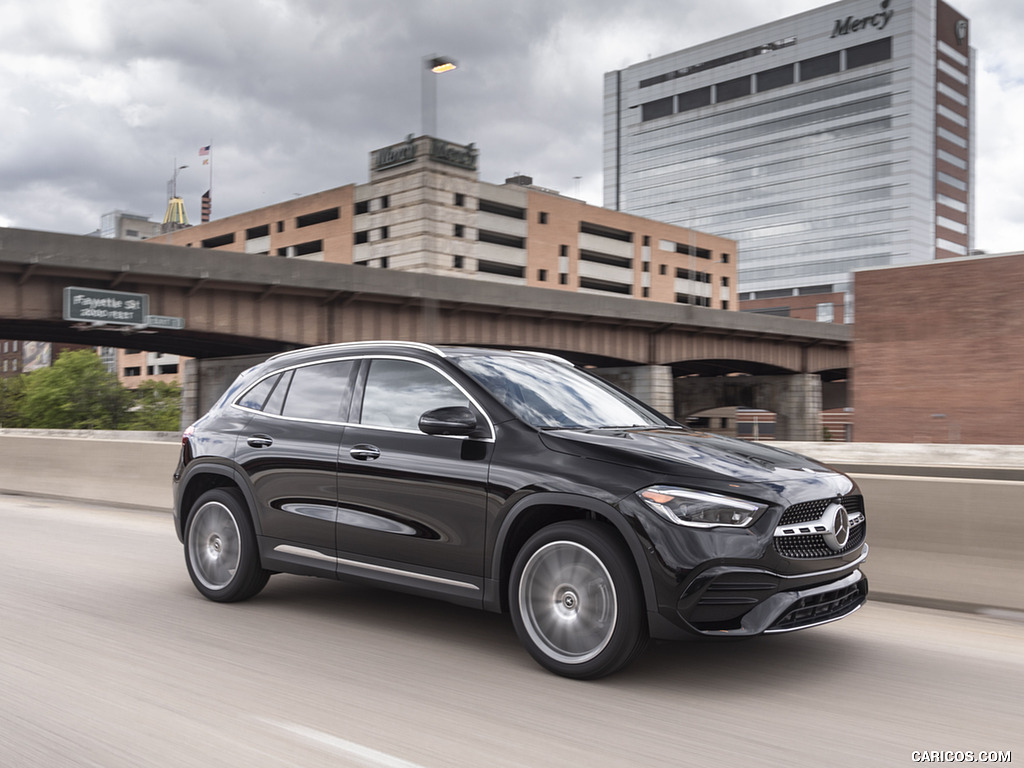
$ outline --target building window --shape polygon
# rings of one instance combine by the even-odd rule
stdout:
[[[369,242],[369,231],[360,231],[354,233],[354,243],[358,245],[359,244],[363,244]]]
[[[832,322],[834,318],[834,311],[833,304],[828,302],[823,303],[818,303],[816,306],[816,318],[817,322]]]
[[[559,276],[559,282],[562,286],[568,284],[568,275],[562,272]]]
[[[711,103],[711,85],[677,95],[677,111],[684,112],[710,105]]]
[[[246,230],[246,239],[249,240],[269,236],[270,232],[269,225],[260,225],[262,226],[253,227]]]
[[[721,259],[720,263],[726,264],[730,263],[730,254],[726,253],[722,253],[724,254],[721,254]]]
[[[846,68],[850,69],[892,59],[892,38],[888,37],[846,49]]]
[[[369,200],[365,200],[363,201],[357,201],[354,206],[354,211],[355,215],[360,215],[364,214],[369,213]]]
[[[461,207],[465,207],[465,195],[462,193],[455,193],[454,198],[454,202],[455,206]]]
[[[385,209],[389,208],[389,196],[385,195],[380,198],[380,208]]]
[[[538,220],[540,224],[548,224],[548,212],[539,212],[538,216]]]
[[[462,269],[464,266],[464,257],[461,255],[453,255],[453,268],[458,269]]]
[[[726,310],[730,309],[729,308],[729,303],[726,299],[721,302],[721,309]]]
[[[716,102],[719,103],[735,99],[744,96],[750,95],[751,91],[751,77],[749,75],[720,83],[716,85]]]
[[[641,104],[641,120],[644,122],[673,114],[674,101],[674,97],[670,96]]]
[[[277,224],[277,232],[280,233],[284,231],[284,222],[282,221],[278,221]]]
[[[502,233],[483,230],[478,230],[477,237],[479,241],[513,248],[524,249],[526,246],[526,239],[518,236]]]
[[[464,238],[464,224],[454,224],[454,236],[458,238]]]
[[[123,376],[128,377],[136,377],[141,375],[141,367],[125,367]]]
[[[759,72],[756,75],[757,92],[762,92],[792,84],[794,81],[794,68],[792,64],[782,66],[772,69]]]
[[[538,281],[545,282],[547,281],[547,269],[539,269],[537,273],[537,277]]]
[[[516,219],[526,220],[526,210],[520,207],[483,199],[479,199],[478,208],[481,212],[490,213]]]
[[[819,56],[807,59],[799,62],[801,82],[833,74],[840,71],[840,53],[836,51]]]
[[[295,246],[294,256],[302,256],[320,252],[323,250],[323,240],[314,240]]]
[[[559,246],[559,256],[567,258],[568,256],[568,246],[563,244]]]
[[[662,263],[659,267],[659,275],[666,275],[667,273],[667,265]]]
[[[728,287],[729,285],[729,277],[727,276],[723,276],[722,278],[721,276],[721,281],[720,285],[723,287]]]
[[[222,235],[205,239],[201,241],[201,246],[204,248],[214,248],[234,243],[236,234],[232,233]]]
[[[340,212],[339,208],[335,207],[308,214],[301,215],[296,218],[296,228],[302,228],[329,221],[336,220],[340,217]]]
[[[645,298],[649,298],[649,288],[645,286],[642,290],[642,297]]]
[[[389,238],[389,226],[382,226],[380,229],[380,240],[384,240]]]
[[[478,272],[512,277],[523,278],[525,273],[525,267],[483,260],[478,260]]]
[[[389,266],[389,257],[385,256],[380,258],[380,268],[387,269]]]
[[[642,245],[646,247],[650,247],[650,236],[644,235],[642,239]]]
[[[603,237],[623,242],[632,243],[634,240],[633,233],[627,231],[605,226],[584,221],[581,220],[579,230],[582,233]]]

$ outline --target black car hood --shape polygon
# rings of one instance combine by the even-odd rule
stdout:
[[[770,446],[679,428],[608,428],[580,430],[549,430],[541,433],[542,442],[552,450],[597,460],[669,474],[683,474],[693,477],[728,479],[744,482],[777,482],[817,475],[841,475],[834,470],[803,456]]]

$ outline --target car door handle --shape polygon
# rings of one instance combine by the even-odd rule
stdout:
[[[273,443],[273,439],[266,435],[254,435],[247,438],[247,443],[250,447],[257,448],[263,448],[271,446]]]
[[[366,461],[374,460],[380,457],[381,453],[379,449],[375,446],[367,444],[359,444],[350,449],[350,455],[357,460]]]

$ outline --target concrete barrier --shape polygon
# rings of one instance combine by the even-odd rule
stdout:
[[[964,610],[992,609],[1024,612],[1024,477],[1024,446],[973,446],[822,443],[787,443],[778,445],[850,472],[865,494],[870,555],[865,567],[875,598]],[[169,510],[171,506],[171,477],[179,451],[178,433],[93,433],[0,430],[0,492],[68,498],[138,509]]]

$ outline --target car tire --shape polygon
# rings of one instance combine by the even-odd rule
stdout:
[[[251,598],[262,590],[271,574],[261,567],[256,539],[246,503],[237,489],[217,488],[202,494],[192,507],[186,525],[184,539],[185,558],[189,574],[198,591],[209,599],[218,602],[236,602]]]
[[[593,679],[613,673],[632,661],[646,646],[648,637],[641,586],[632,559],[622,542],[607,525],[592,521],[566,521],[545,527],[530,538],[515,557],[509,585],[509,606],[517,635],[528,651],[541,666],[559,675],[579,679]]]

